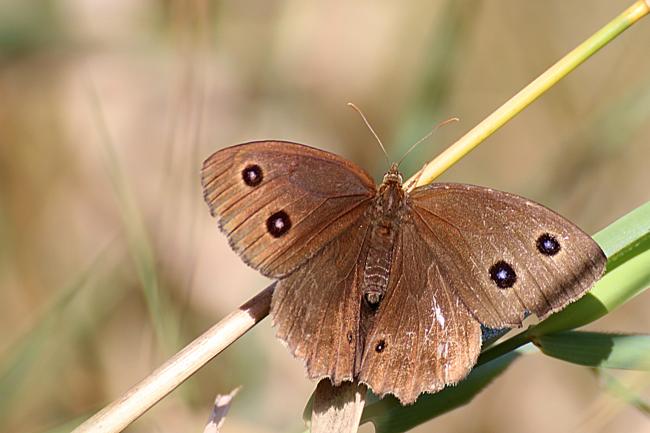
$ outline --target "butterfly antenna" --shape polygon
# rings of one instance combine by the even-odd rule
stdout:
[[[362,118],[364,122],[375,138],[379,144],[386,158],[389,167],[391,165],[389,156],[383,144],[374,130],[363,113],[354,103],[348,102],[347,105],[354,109]]]
[[[398,167],[408,154],[415,149],[418,145],[432,136],[435,131],[441,127],[446,125],[450,123],[460,121],[460,119],[456,117],[453,117],[441,122],[433,128],[430,132],[420,139],[410,147],[406,153],[399,159]]]

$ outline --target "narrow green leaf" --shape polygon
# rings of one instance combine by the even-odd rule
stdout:
[[[428,420],[464,405],[470,401],[496,377],[502,373],[520,354],[517,350],[507,354],[473,369],[471,373],[461,382],[456,386],[448,387],[438,393],[421,395],[415,405],[403,406],[392,396],[367,404],[360,423],[373,422],[376,433],[397,433],[406,431]]]
[[[594,239],[598,242],[608,258],[607,267],[608,272],[614,269],[637,255],[646,251],[650,250],[650,201],[630,212],[594,235]]]
[[[572,331],[557,333],[537,337],[532,340],[540,349],[544,353],[549,356],[573,363],[593,367],[601,367],[621,369],[650,370],[650,335],[630,335]]]

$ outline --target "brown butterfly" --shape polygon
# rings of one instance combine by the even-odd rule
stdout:
[[[248,264],[270,278],[279,279],[272,298],[271,315],[278,335],[295,355],[305,362],[310,379],[329,377],[334,384],[356,379],[366,384],[378,395],[393,394],[404,404],[413,403],[421,393],[437,391],[464,378],[474,366],[481,348],[481,324],[491,328],[520,326],[527,313],[543,318],[582,296],[602,274],[606,259],[598,245],[575,225],[545,207],[515,195],[482,187],[462,184],[436,183],[405,192],[397,165],[393,164],[378,187],[363,169],[337,155],[300,144],[280,141],[260,141],[229,147],[215,153],[203,163],[202,178],[205,199],[232,247]]]

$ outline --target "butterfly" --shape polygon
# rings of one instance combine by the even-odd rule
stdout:
[[[257,141],[218,150],[203,163],[202,176],[204,198],[232,247],[249,266],[278,281],[273,294],[270,313],[278,336],[295,356],[303,361],[310,379],[330,378],[334,385],[354,380],[367,384],[376,395],[394,394],[403,405],[413,403],[421,393],[433,393],[464,378],[476,363],[481,347],[481,325],[491,328],[518,327],[531,312],[543,318],[581,297],[603,273],[606,257],[597,244],[575,225],[544,206],[512,194],[478,186],[450,183],[435,183],[406,191],[396,163],[391,166],[378,187],[363,169],[338,155],[300,144],[283,141]]]

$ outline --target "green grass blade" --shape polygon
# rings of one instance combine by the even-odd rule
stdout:
[[[449,387],[435,394],[421,395],[416,404],[408,406],[402,406],[394,397],[389,397],[367,404],[360,423],[371,422],[375,425],[375,433],[396,433],[406,431],[426,421],[464,405],[470,401],[495,378],[499,375],[521,354],[517,351],[513,351],[503,356],[486,363],[476,368],[461,382],[456,386]]]
[[[416,186],[425,185],[429,183],[462,158],[559,81],[590,57],[643,17],[648,14],[650,7],[644,2],[639,0],[618,16],[607,24],[549,68],[542,74],[515,95],[425,166],[422,170],[413,177],[407,180],[405,185],[417,180]]]
[[[631,212],[627,214],[596,234],[594,238],[599,244],[608,258],[607,267],[607,272],[611,271],[623,263],[643,252],[650,250],[650,202],[647,202]]]
[[[551,334],[538,337],[533,340],[537,347],[545,354],[552,357],[576,364],[594,367],[640,370],[650,370],[650,335],[630,335],[572,331]]]

